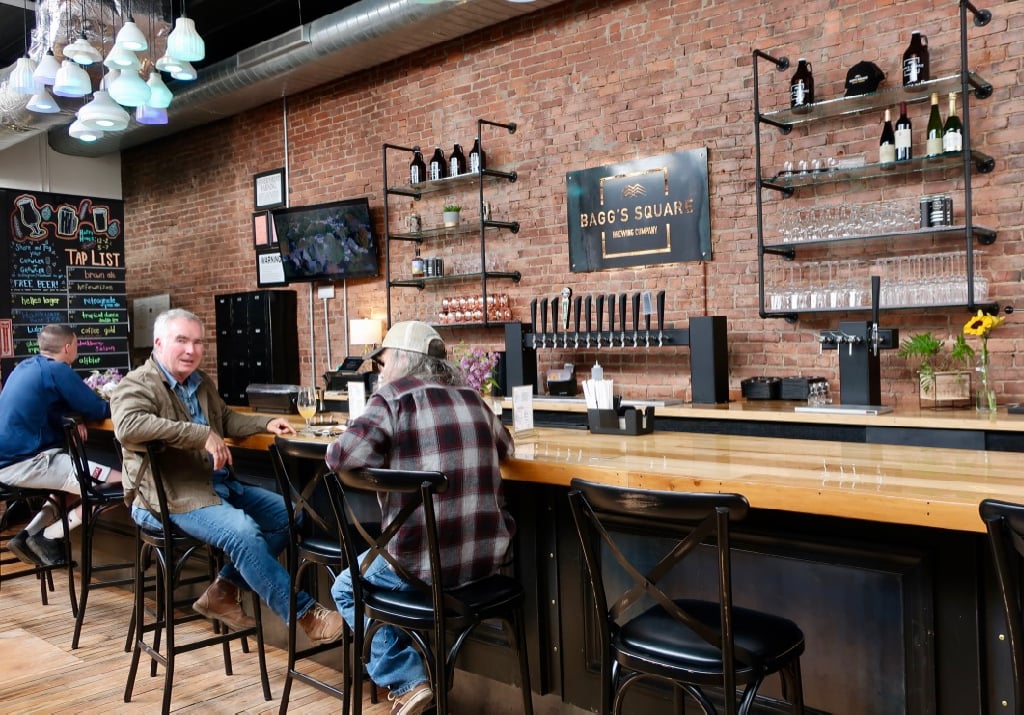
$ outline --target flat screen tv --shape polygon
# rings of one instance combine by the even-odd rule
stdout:
[[[378,277],[379,273],[377,243],[373,230],[368,199],[361,198],[301,207],[293,207],[274,210],[272,215],[286,281],[291,282],[314,281],[333,281],[352,278]]]

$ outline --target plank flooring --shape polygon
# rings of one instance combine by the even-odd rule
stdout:
[[[131,611],[131,593],[120,589],[98,589],[91,592],[79,650],[70,650],[73,621],[67,591],[66,574],[56,574],[48,606],[41,606],[37,580],[30,576],[0,583],[0,713],[41,713],[68,712],[94,714],[160,712],[164,671],[152,679],[146,661],[142,661],[131,703],[124,703],[123,694],[130,658],[123,648]],[[242,653],[237,643],[232,645],[233,676],[225,676],[220,647],[207,648],[179,656],[176,665],[171,711],[177,713],[278,713],[287,662],[285,650],[266,646],[272,701],[263,700],[256,652]],[[300,682],[294,682],[288,712],[299,714],[340,712],[341,703]],[[327,682],[341,682],[338,671],[308,662],[303,668]],[[179,631],[191,636],[210,630],[209,622],[202,620],[182,625]],[[391,711],[386,698],[374,706],[366,699],[362,712],[377,715]],[[19,566],[2,565],[3,574],[13,573]]]

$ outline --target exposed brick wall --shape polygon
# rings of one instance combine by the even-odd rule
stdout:
[[[493,264],[523,271],[522,283],[508,286],[518,318],[528,320],[529,298],[571,286],[577,294],[666,289],[669,325],[683,326],[688,315],[723,314],[729,318],[730,386],[737,393],[741,379],[756,375],[823,375],[838,382],[837,354],[818,355],[817,332],[837,324],[840,316],[805,316],[796,324],[758,318],[751,50],[812,60],[818,100],[841,95],[847,69],[861,59],[875,62],[887,73],[886,87],[900,83],[899,61],[913,28],[929,36],[933,77],[956,71],[958,60],[958,9],[953,1],[838,3],[808,0],[796,14],[787,3],[627,1],[569,2],[229,119],[124,154],[129,294],[134,298],[169,291],[173,301],[213,322],[213,294],[256,289],[251,230],[252,174],[285,165],[284,110],[286,115],[290,203],[296,205],[367,195],[379,228],[383,224],[381,150],[383,142],[449,149],[456,140],[468,151],[478,117],[519,123],[516,135],[486,131],[489,162],[518,170],[520,181],[488,192],[496,217],[512,217],[523,224],[518,235],[502,234],[488,245]],[[700,146],[708,148],[714,260],[586,274],[571,273],[568,266],[565,172]],[[1024,3],[995,3],[991,25],[969,30],[970,64],[996,87],[991,99],[971,101],[973,143],[996,158],[996,171],[973,180],[976,222],[999,229],[998,242],[985,248],[978,262],[998,303],[1014,305],[1021,294],[1023,127],[1019,119],[1024,98]],[[572,360],[582,370],[599,358],[628,395],[689,398],[689,358],[686,349],[543,352],[542,369]],[[777,171],[784,159],[859,155],[876,162],[880,117],[875,113],[799,128],[784,137],[765,127],[762,157],[766,170]],[[954,192],[962,216],[962,179],[926,174],[827,187],[786,202],[765,194],[766,222],[778,221],[780,206],[906,200],[937,191]],[[1024,400],[1024,379],[1017,367],[1023,319],[1014,315],[990,342],[1001,401]],[[928,329],[943,335],[957,333],[968,315],[956,310],[883,312],[883,323],[907,333]],[[443,291],[393,290],[393,319],[435,316],[442,295],[475,292],[469,283]],[[916,385],[910,368],[890,350],[882,355],[884,402],[916,405]],[[311,366],[307,287],[298,285],[302,374],[307,381],[324,370],[323,304],[316,300],[317,365]],[[349,317],[384,316],[383,281],[363,280],[347,285]],[[807,253],[824,261],[877,257],[919,248],[882,241]],[[777,72],[761,62],[761,102],[764,109],[784,107],[790,71]],[[444,240],[424,247],[424,255],[443,255],[447,266],[477,258],[475,242]],[[330,306],[333,362],[345,354],[341,286]],[[912,106],[916,152],[923,153],[927,103]],[[500,333],[450,332],[451,341],[496,346]],[[392,270],[404,276],[413,246],[393,245]],[[416,207],[432,225],[438,202],[425,200]],[[404,179],[408,159],[398,156],[388,171]],[[392,225],[410,208],[392,199]]]

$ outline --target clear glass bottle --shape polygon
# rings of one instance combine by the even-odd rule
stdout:
[[[424,260],[421,256],[420,249],[416,247],[414,256],[411,262],[411,273],[412,277],[416,278],[425,277],[425,265]]]

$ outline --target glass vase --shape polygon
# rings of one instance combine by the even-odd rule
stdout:
[[[976,369],[978,377],[976,395],[976,411],[980,414],[995,414],[997,405],[995,388],[992,381],[989,354],[987,350],[983,348],[979,355]]]

